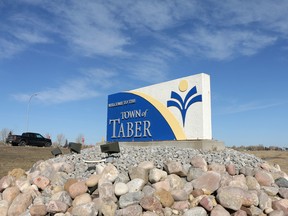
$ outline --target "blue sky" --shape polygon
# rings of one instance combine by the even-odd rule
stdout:
[[[18,134],[28,130],[50,135],[55,142],[58,134],[62,134],[71,142],[81,135],[85,136],[85,143],[94,144],[106,136],[107,95],[203,72],[209,74],[211,79],[212,105],[212,138],[224,141],[228,146],[237,145],[269,145],[287,146],[288,142],[288,19],[288,1],[282,0],[265,1],[261,0],[207,0],[203,1],[183,0],[179,1],[169,0],[162,1],[154,0],[139,1],[131,0],[114,1],[110,0],[100,1],[13,0],[0,0],[0,72],[1,88],[0,129],[7,128]],[[30,103],[29,121],[27,121],[27,111]],[[29,98],[36,93],[33,97],[29,104]]]

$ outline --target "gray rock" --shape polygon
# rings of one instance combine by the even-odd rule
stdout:
[[[67,211],[68,207],[69,206],[65,203],[58,200],[54,201],[50,201],[47,206],[47,212],[50,213],[65,213]]]
[[[171,190],[171,188],[169,180],[166,178],[165,180],[152,184],[152,186],[155,190],[159,190],[161,188],[166,190],[169,191]]]
[[[25,212],[28,207],[32,204],[32,197],[30,193],[28,192],[24,193],[21,193],[17,195],[17,196],[13,201],[10,206],[8,211],[8,215],[19,215]]]
[[[0,215],[2,216],[6,216],[8,212],[9,207],[9,203],[5,200],[1,200],[0,203]]]
[[[149,182],[153,184],[154,183],[164,180],[167,176],[167,172],[160,169],[154,168],[150,170],[149,173]]]
[[[200,207],[196,207],[192,208],[186,211],[183,215],[184,216],[193,216],[197,215],[198,216],[206,216],[208,215],[204,208]]]
[[[212,210],[210,216],[230,216],[230,213],[224,208],[220,205],[219,204],[215,206]]]
[[[194,189],[204,189],[210,193],[211,194],[219,188],[220,184],[221,177],[219,173],[211,171],[209,171],[202,175],[198,178],[192,181]]]
[[[190,167],[187,174],[187,181],[191,181],[195,179],[196,179],[201,176],[204,172],[201,168]]]
[[[111,200],[111,201],[116,202],[117,200],[117,199],[114,192],[114,188],[111,182],[107,182],[102,184],[101,183],[101,187],[100,185],[98,189],[99,191],[99,195],[100,199],[101,199],[105,202],[107,202]]]
[[[85,204],[92,202],[92,198],[91,197],[88,193],[83,193],[85,194],[82,194],[76,197],[75,198],[72,203],[72,206],[75,207],[80,205]]]
[[[246,176],[254,176],[255,174],[255,170],[251,167],[249,167],[245,166],[245,163],[241,165],[240,168],[240,172],[239,170],[240,174],[244,174]]]
[[[279,187],[288,188],[288,180],[285,178],[281,177],[277,179],[276,178],[275,182]]]
[[[201,170],[206,171],[208,170],[207,165],[207,161],[206,163],[205,159],[200,156],[194,156],[191,160],[191,164],[193,167],[203,169]]]
[[[164,163],[164,167],[165,171],[167,171],[168,174],[175,174],[182,177],[185,176],[187,176],[187,174],[182,166],[182,164],[180,162],[176,161],[168,161]]]
[[[117,182],[119,183],[115,183],[115,188],[114,186],[115,194],[116,196],[120,196],[126,194],[129,190],[128,186],[126,186],[128,185],[122,182]]]
[[[287,214],[288,216],[288,200],[282,199],[280,200],[278,200],[272,201],[272,208],[275,210],[282,210],[286,216]]]
[[[101,179],[100,177],[99,183],[100,185],[100,182],[103,183],[107,181],[112,182],[114,182],[118,176],[119,172],[116,167],[112,164],[108,163],[105,167],[101,174]]]
[[[226,187],[218,190],[217,198],[219,202],[223,207],[234,210],[236,211],[240,209],[243,203],[244,190],[240,188],[236,187]]]
[[[285,216],[285,213],[281,210],[276,210],[272,211],[272,212],[267,215],[269,216]]]
[[[91,203],[88,203],[80,205],[77,206],[72,209],[72,215],[91,216],[96,216],[98,215],[98,211],[96,209],[95,203],[93,202],[89,202]]]
[[[20,194],[20,189],[19,191],[18,187],[14,186],[10,187],[9,187],[4,190],[2,194],[2,199],[7,201],[9,205],[10,205],[15,198]]]
[[[160,215],[154,212],[148,211],[145,212],[141,215],[144,216],[158,216]]]
[[[252,176],[246,176],[246,183],[249,190],[260,190],[260,185],[256,179]]]
[[[213,163],[208,165],[208,170],[211,171],[217,172],[220,173],[224,173],[226,172],[226,168],[225,165],[217,163]]]
[[[133,192],[141,191],[145,185],[145,181],[143,179],[139,178],[134,178],[136,179],[133,179],[129,182],[127,184],[128,190],[130,193]]]
[[[154,168],[154,163],[151,161],[142,161],[144,162],[140,162],[138,166],[138,167],[143,168],[147,170],[150,170]]]
[[[185,190],[187,194],[191,194],[193,190],[193,183],[191,182],[188,182],[184,183],[183,191],[184,190]]]
[[[252,205],[249,209],[251,213],[251,215],[262,215],[263,213],[263,211],[257,207],[253,206]]]
[[[174,200],[170,192],[163,189],[159,189],[161,190],[157,190],[154,195],[155,195],[156,198],[158,198],[162,205],[162,206],[167,207],[171,207],[173,205],[174,201]]]
[[[115,215],[116,216],[142,216],[142,207],[139,205],[132,205],[130,206],[129,206],[125,208],[116,210]]]
[[[1,178],[0,183],[0,192],[4,191],[4,190],[10,186],[11,186],[11,185],[13,181],[13,177],[11,176],[5,176]]]
[[[113,201],[109,201],[107,202],[103,202],[100,209],[101,209],[101,213],[106,216],[114,216],[116,212],[118,206]]]
[[[259,194],[259,207],[263,210],[268,209],[266,208],[271,208],[272,206],[272,201],[270,197],[263,191],[260,191]]]
[[[136,179],[142,179],[145,184],[148,182],[148,176],[149,170],[138,166],[136,167],[130,167],[129,170],[129,175],[131,180],[138,178]]]
[[[241,210],[238,210],[234,213],[231,215],[236,216],[247,216],[247,215],[246,211],[239,209]],[[247,209],[247,211],[248,211],[248,210]]]
[[[49,179],[53,178],[53,176],[55,173],[55,172],[52,161],[47,160],[49,161],[44,161],[39,163],[36,168],[36,170],[40,171],[40,175],[47,177]]]
[[[69,206],[73,205],[72,204],[72,200],[69,194],[67,194],[69,193],[65,191],[61,191],[59,192],[58,192],[54,194],[51,196],[51,200],[57,201],[56,200],[66,203]]]
[[[56,172],[51,179],[51,185],[55,186],[59,186],[64,185],[67,180],[69,179],[69,175],[67,173],[63,172]]]
[[[146,196],[141,199],[140,204],[141,205],[143,209],[150,211],[158,212],[161,211],[162,207],[162,205],[159,199],[154,196]]]
[[[87,192],[88,188],[84,181],[80,181],[78,182],[77,182],[73,184],[71,184],[70,188],[69,186],[68,192],[73,199],[77,196],[78,196]]]
[[[278,195],[279,189],[277,185],[273,186],[262,186],[261,189],[270,196],[275,196],[277,193]]]
[[[71,163],[65,163],[61,166],[60,171],[64,172],[68,174],[74,171],[75,169],[75,165]]]
[[[173,174],[171,174],[167,176],[167,179],[170,185],[171,190],[183,189],[184,185],[184,183],[181,178],[177,175]]]
[[[101,177],[102,176],[98,174],[94,174],[90,176],[85,182],[88,187],[93,187],[97,185],[99,181],[99,180]]]
[[[37,176],[37,177],[33,179],[33,183],[39,188],[42,190],[44,190],[50,183],[50,181],[47,177],[43,176]]]
[[[121,182],[126,183],[128,183],[130,180],[129,175],[128,177],[128,173],[119,173],[115,181],[115,183]]]
[[[34,205],[30,206],[29,211],[30,215],[34,216],[35,215],[43,216],[47,214],[46,205],[42,204],[40,205]],[[0,214],[1,216],[1,212]]]
[[[151,196],[155,193],[155,189],[151,186],[149,185],[145,185],[142,190],[142,191],[144,194],[144,196]]]
[[[119,206],[120,208],[124,208],[130,205],[139,204],[140,200],[144,197],[144,193],[140,191],[136,192],[134,192],[125,194],[121,196],[120,195],[119,202]]]
[[[188,193],[183,189],[179,190],[172,190],[171,193],[172,196],[175,201],[183,201],[188,200]]]
[[[214,200],[215,198],[211,196],[205,196],[200,200],[199,204],[205,209],[209,212],[213,209],[214,205],[213,207]]]
[[[285,199],[288,199],[288,188],[280,188],[279,191],[280,196]]]
[[[233,176],[237,174],[236,166],[235,165],[231,163],[231,164],[226,165],[226,170],[228,173],[228,174]]]
[[[239,174],[241,175],[238,175],[231,177],[230,182],[229,180],[228,186],[235,187],[239,187],[245,190],[248,190],[248,186],[247,185],[245,176],[243,174]]]
[[[268,171],[262,170],[258,170],[257,172],[256,170],[255,177],[256,179],[261,186],[271,186],[274,182],[274,180],[272,176]]]

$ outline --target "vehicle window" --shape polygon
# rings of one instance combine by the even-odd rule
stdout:
[[[43,136],[39,134],[36,134],[36,137],[40,139],[43,139]]]

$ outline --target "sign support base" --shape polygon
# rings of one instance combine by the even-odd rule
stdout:
[[[216,140],[202,139],[198,139],[200,140],[176,140],[160,141],[156,141],[136,142],[119,142],[120,147],[121,146],[131,146],[144,147],[153,146],[174,147],[185,148],[189,148],[207,151],[220,151],[225,149],[225,147],[224,142]]]

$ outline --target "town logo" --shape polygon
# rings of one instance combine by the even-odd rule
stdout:
[[[175,107],[180,111],[182,118],[183,128],[185,125],[185,120],[187,111],[191,105],[197,102],[202,102],[202,96],[201,94],[197,95],[197,89],[195,85],[193,88],[192,88],[187,92],[185,97],[184,100],[182,99],[181,95],[176,92],[172,91],[171,90],[171,95],[170,100],[167,101],[167,107]],[[185,92],[188,90],[188,82],[185,80],[181,80],[179,84],[179,91],[184,93]]]

